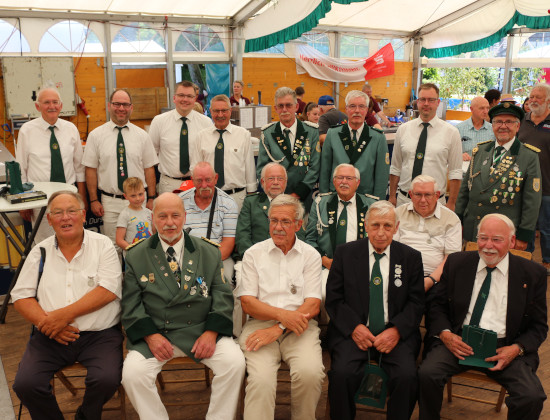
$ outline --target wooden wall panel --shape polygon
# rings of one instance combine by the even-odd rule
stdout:
[[[116,86],[122,88],[142,88],[165,87],[165,74],[166,70],[162,68],[146,68],[144,69],[116,69]]]

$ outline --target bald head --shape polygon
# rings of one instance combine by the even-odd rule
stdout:
[[[185,211],[182,199],[178,196],[170,192],[167,192],[162,194],[153,201],[153,222],[160,238],[169,245],[173,245],[179,241],[183,233],[183,227],[185,223]]]
[[[487,121],[489,120],[488,112],[490,107],[488,100],[483,97],[478,96],[478,97],[473,98],[471,102],[470,109],[472,113],[472,120],[475,126],[477,124],[482,124],[484,120]]]
[[[184,207],[182,199],[177,195],[171,192],[166,192],[159,195],[153,202],[153,214],[158,207],[162,207],[163,205],[170,204],[180,206],[182,211],[184,211]]]

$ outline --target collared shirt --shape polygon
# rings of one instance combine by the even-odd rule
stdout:
[[[536,126],[532,120],[532,113],[527,113],[525,117],[521,122],[517,136],[521,142],[534,146],[541,150],[538,154],[542,177],[542,193],[546,196],[550,195],[550,114],[541,122]]]
[[[57,245],[56,237],[52,236],[44,240],[32,249],[22,269],[17,283],[12,291],[12,298],[14,302],[21,299],[36,297],[42,309],[48,312],[65,307],[77,301],[97,287],[100,286],[116,295],[117,299],[90,313],[76,318],[72,325],[82,331],[100,331],[116,325],[120,319],[120,301],[122,290],[122,281],[121,266],[115,249],[110,239],[103,235],[84,229],[84,236],[81,248],[69,263]],[[46,260],[37,293],[38,271],[41,258],[40,247],[44,247],[46,252]]]
[[[356,140],[359,141],[360,137],[365,126],[365,124],[361,124],[359,128],[355,131],[357,131],[356,136]],[[348,125],[348,126],[351,138],[350,139],[354,138],[353,137],[353,130],[349,124]]]
[[[223,237],[235,237],[238,214],[238,207],[235,201],[228,195],[219,189],[217,189],[217,196],[212,225],[211,240],[220,243]],[[191,227],[190,235],[198,237],[206,237],[210,212],[211,204],[203,210],[198,207],[195,201],[195,187],[179,194],[180,197],[183,201],[186,213],[186,219],[184,228]]]
[[[283,136],[285,132],[284,130],[286,129],[290,129],[289,136],[291,146],[291,150],[293,150],[296,137],[297,125],[297,120],[295,119],[293,125],[289,127],[284,126],[280,121],[280,127],[283,134]]]
[[[440,187],[442,192],[446,191],[447,179],[447,173],[450,180],[461,180],[463,176],[462,167],[462,149],[460,135],[456,128],[435,116],[429,123],[427,140],[422,173],[432,176]],[[417,118],[400,126],[397,131],[394,146],[390,174],[400,177],[398,186],[401,191],[409,191],[419,137],[423,129],[422,120]]]
[[[475,129],[471,118],[470,118],[456,125],[456,127],[459,131],[461,139],[462,149],[462,153],[468,153],[471,157],[473,148],[479,143],[489,140],[494,140],[495,138],[492,128],[492,124],[484,120],[482,125],[479,130]]]
[[[51,173],[50,124],[40,117],[22,125],[17,139],[16,160],[20,165],[22,182],[49,182]],[[85,169],[81,162],[83,154],[83,148],[77,126],[59,117],[54,125],[55,135],[60,148],[66,183],[71,184],[78,182],[85,182]]]
[[[222,189],[225,190],[245,187],[248,192],[253,192],[257,190],[256,175],[256,171],[252,145],[249,131],[241,127],[233,125],[230,122],[223,133],[224,149],[224,177],[225,183]],[[198,163],[202,161],[208,162],[214,167],[216,145],[217,145],[220,135],[215,126],[212,126],[200,131],[194,144],[193,151],[190,152],[192,165],[191,170]]]
[[[491,278],[491,285],[485,307],[481,317],[479,327],[490,330],[495,331],[498,338],[502,338],[506,337],[506,322],[508,294],[509,257],[508,253],[497,265],[495,270],[492,271]],[[468,325],[472,316],[473,310],[480,290],[487,274],[486,263],[480,258],[477,268],[476,275],[469,307],[468,311],[464,320],[464,325]]]
[[[171,111],[155,116],[151,123],[149,134],[155,150],[158,156],[159,164],[159,172],[170,177],[177,178],[191,175],[191,171],[185,174],[180,173],[180,135],[182,127],[182,123],[181,116],[175,108]],[[213,125],[211,119],[193,110],[187,115],[188,139],[189,151],[190,155],[194,143],[200,131]],[[190,156],[190,163],[193,163]]]
[[[382,275],[383,281],[383,294],[384,316],[384,321],[386,324],[389,322],[388,309],[388,289],[390,278],[389,280],[390,248],[391,244],[382,252],[385,253],[385,257],[380,258],[379,262],[380,270]],[[373,268],[375,261],[374,253],[376,252],[374,248],[369,241],[369,273],[372,273]],[[369,325],[369,321],[367,321],[367,328]]]
[[[421,252],[425,276],[432,274],[447,255],[461,250],[462,242],[462,228],[459,217],[452,211],[445,207],[438,201],[435,208],[434,213],[424,218],[415,211],[412,202],[401,205],[396,210],[396,214],[399,221],[399,227],[394,239],[411,247]]]
[[[182,235],[180,239],[176,244],[172,245],[167,244],[163,239],[159,237],[160,239],[160,243],[168,261],[168,255],[167,251],[170,246],[174,249],[174,253],[176,257],[178,264],[181,269],[183,263],[184,249],[184,245],[185,237],[182,232]],[[178,287],[182,287],[179,281],[178,283]]]
[[[82,162],[86,167],[97,168],[98,188],[108,193],[115,194],[122,194],[118,187],[117,171],[119,166],[119,157],[117,151],[117,142],[119,130],[114,122],[109,121],[95,129],[89,134]],[[157,164],[158,160],[147,132],[128,121],[122,132],[126,154],[128,177],[139,177],[146,187],[144,170]]]
[[[285,255],[275,244],[271,238],[254,245],[245,252],[242,264],[242,276],[237,297],[246,296],[254,296],[260,301],[274,307],[293,311],[302,305],[307,298],[321,299],[321,272],[322,266],[320,254],[311,246],[296,238],[294,245]]]
[[[347,205],[347,221],[346,242],[349,242],[357,240],[357,216],[356,197],[355,193],[349,201],[351,203]],[[343,210],[344,206],[340,197],[338,197],[338,202],[337,219],[338,221]]]

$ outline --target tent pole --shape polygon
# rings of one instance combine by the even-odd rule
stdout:
[[[413,60],[412,83],[412,87],[418,95],[418,89],[421,83],[421,60],[420,53],[422,46],[422,37],[417,36],[414,38],[413,53]]]
[[[108,121],[110,117],[108,113],[107,101],[112,92],[114,88],[114,81],[113,72],[111,43],[112,43],[110,22],[106,21],[104,24],[105,53],[104,63],[105,69],[105,74],[106,82],[105,86],[106,90],[106,96],[105,100],[106,104],[106,120]]]
[[[512,68],[511,70],[513,53],[514,35],[509,33],[507,36],[507,44],[505,64],[504,74],[503,89],[503,93],[511,93],[511,88]]]

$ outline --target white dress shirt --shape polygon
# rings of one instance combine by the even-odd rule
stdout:
[[[179,241],[173,245],[170,245],[167,243],[159,236],[161,246],[167,258],[168,256],[167,250],[170,246],[174,249],[175,257],[176,255],[177,262],[181,270],[182,265],[183,261],[185,236],[184,237],[183,233]],[[178,287],[182,287],[179,281],[178,283]]]
[[[229,123],[223,134],[224,150],[224,179],[225,183],[221,189],[226,190],[246,187],[247,192],[253,192],[257,190],[256,175],[256,171],[250,132],[242,127],[236,126]],[[193,150],[190,152],[192,165],[191,171],[196,164],[202,161],[209,162],[214,167],[216,145],[217,145],[220,135],[215,126],[211,126],[200,131],[193,145]]]
[[[347,205],[347,224],[346,239],[346,243],[357,240],[357,216],[356,197],[355,193],[349,201],[351,203]],[[337,221],[338,221],[343,210],[344,206],[340,197],[338,197]]]
[[[160,173],[173,178],[179,178],[191,175],[191,171],[185,174],[180,173],[180,136],[182,125],[181,116],[175,108],[171,111],[155,116],[152,121],[149,131],[149,135],[158,156]],[[193,110],[187,115],[188,139],[188,149],[190,154],[198,134],[203,129],[213,126],[211,119]],[[190,164],[193,163],[190,156]]]
[[[296,238],[293,248],[285,255],[275,244],[271,238],[254,245],[245,252],[242,264],[242,276],[237,297],[245,296],[254,296],[260,301],[274,307],[293,311],[302,305],[307,298],[321,299],[321,270],[322,266],[320,254],[311,246]],[[293,285],[296,293],[292,293]]]
[[[118,147],[117,142],[119,130],[113,122],[109,121],[93,130],[89,135],[85,149],[82,164],[88,167],[97,169],[98,185],[99,189],[111,194],[122,194],[118,187],[118,180],[117,173],[119,165]],[[154,148],[147,132],[132,123],[128,122],[121,132],[124,140],[128,173],[128,177],[138,177],[142,181],[147,188],[144,172],[146,168],[152,167],[158,163]]]
[[[23,182],[49,182],[51,173],[51,152],[50,145],[51,131],[49,130],[50,124],[40,117],[22,125],[18,137],[16,153],[16,161],[21,165],[21,177]],[[85,182],[85,169],[81,162],[83,154],[83,148],[77,127],[69,121],[58,118],[54,126],[55,135],[60,148],[66,182],[71,185],[77,182]]]
[[[72,325],[82,331],[100,331],[116,325],[120,319],[120,301],[122,290],[122,281],[121,266],[115,249],[110,239],[104,235],[88,230],[84,230],[84,236],[81,248],[69,263],[63,254],[58,248],[55,236],[51,236],[40,243],[32,249],[22,269],[17,283],[12,291],[12,298],[14,302],[21,299],[36,297],[42,309],[48,312],[65,307],[77,301],[97,287],[100,286],[116,295],[117,299],[107,304],[98,310],[76,318]],[[37,292],[38,272],[41,256],[39,247],[45,247],[46,256],[43,273]]]
[[[422,172],[433,177],[436,181],[442,192],[446,192],[447,176],[452,180],[461,180],[463,176],[462,167],[462,148],[460,135],[458,130],[450,124],[435,116],[429,123],[427,140]],[[418,118],[401,125],[398,129],[396,134],[390,170],[390,174],[400,177],[398,186],[401,191],[408,192],[410,188],[412,174],[419,137],[423,129],[422,120]]]
[[[384,321],[386,325],[389,321],[388,310],[388,295],[389,275],[390,253],[390,245],[382,252],[385,253],[385,257],[380,258],[379,262],[380,270],[382,275],[383,281],[383,294],[384,316]],[[375,251],[371,243],[369,241],[369,277],[372,272],[375,261],[374,255]],[[369,325],[369,319],[367,322],[367,328]]]
[[[491,278],[491,285],[486,303],[480,320],[479,327],[497,332],[497,338],[502,338],[506,337],[506,319],[507,313],[508,291],[509,259],[508,253],[497,265],[495,270],[492,271]],[[477,298],[487,274],[486,265],[484,261],[480,258],[477,269],[469,307],[468,311],[464,320],[464,325],[469,325]]]
[[[284,130],[286,129],[290,129],[289,136],[291,148],[291,151],[293,151],[296,137],[297,127],[297,121],[296,119],[291,127],[287,127],[283,125],[283,124],[279,122],[281,130],[284,136],[285,131]]]

